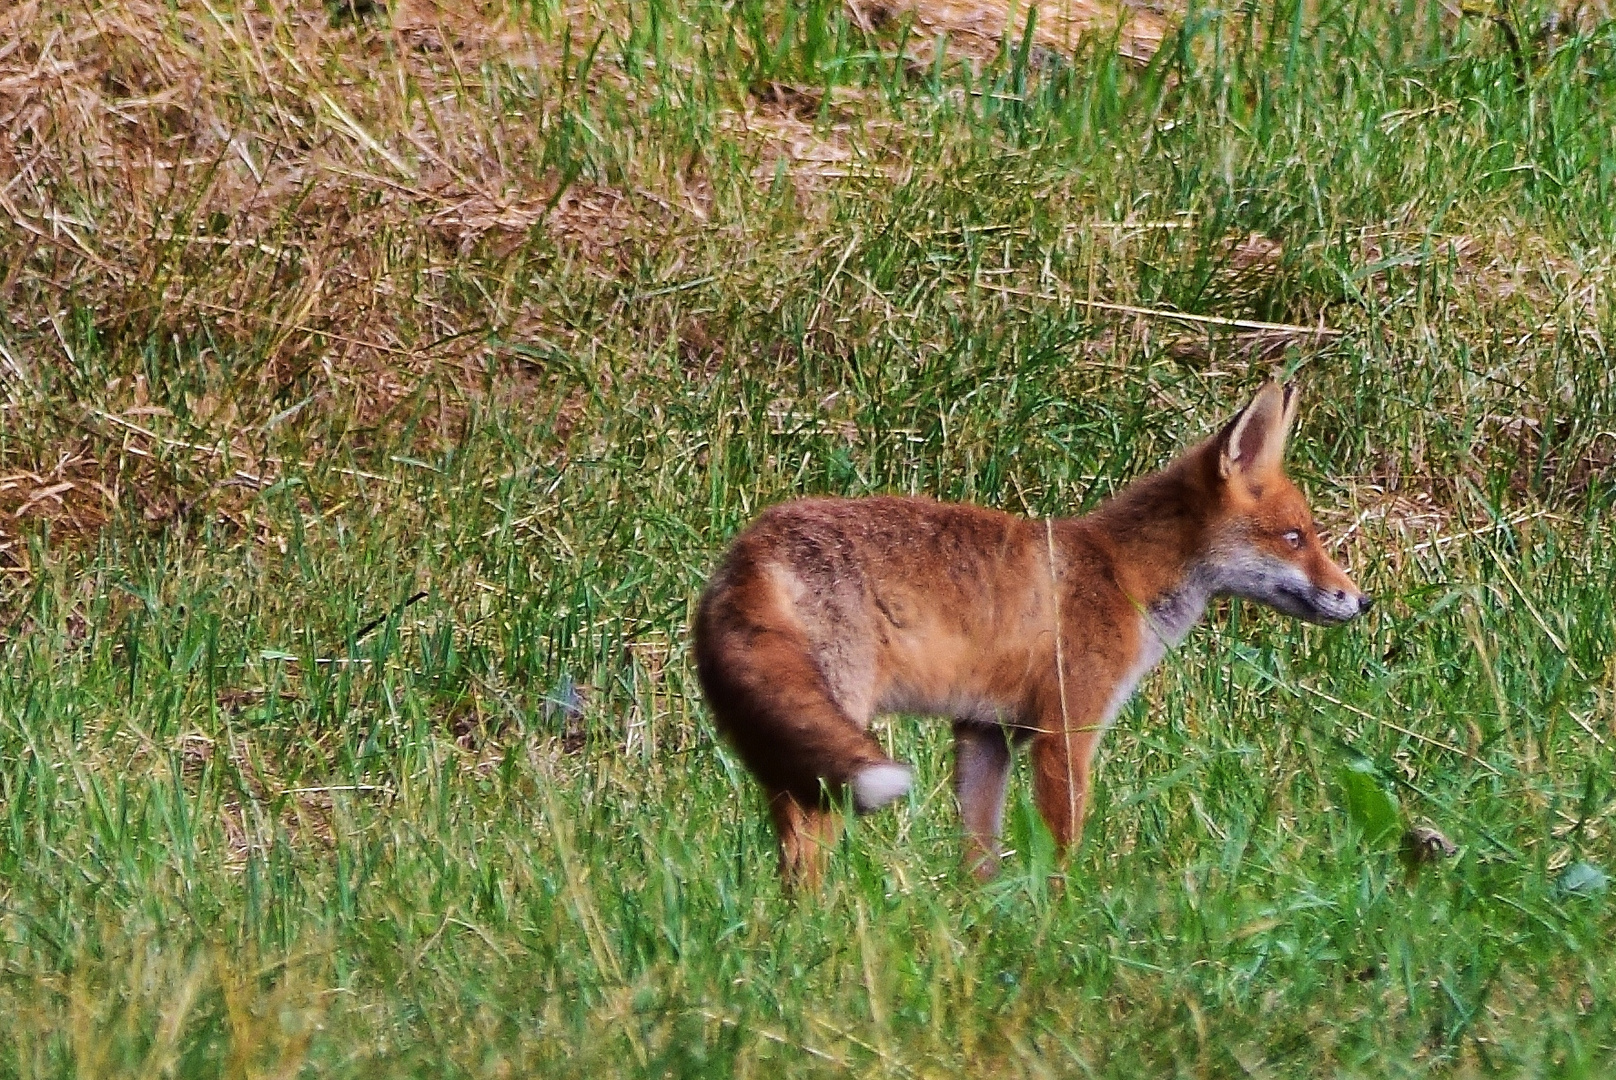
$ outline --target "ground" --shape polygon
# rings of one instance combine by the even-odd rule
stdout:
[[[810,2],[167,4],[98,0],[69,8],[27,0],[0,13],[0,1004],[0,1076],[962,1076],[1602,1076],[1616,1064],[1616,921],[1607,891],[1616,796],[1613,280],[1616,30],[1602,4],[1133,5]],[[801,493],[917,492],[1035,515],[1077,513],[1215,427],[1273,370],[1304,388],[1291,461],[1339,558],[1380,602],[1367,620],[1329,631],[1226,603],[1147,681],[1103,744],[1089,831],[1070,861],[1057,865],[1016,778],[1006,871],[986,886],[961,873],[945,725],[895,718],[881,736],[918,773],[914,793],[853,829],[816,898],[781,892],[761,798],[711,730],[687,657],[691,606],[727,538],[764,504]]]

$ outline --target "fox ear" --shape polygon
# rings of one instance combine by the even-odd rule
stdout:
[[[1295,414],[1297,401],[1294,385],[1282,387],[1274,380],[1263,385],[1254,399],[1226,429],[1220,451],[1220,474],[1226,480],[1238,474],[1248,478],[1279,471],[1282,461],[1289,425]]]
[[[1283,386],[1284,400],[1284,409],[1283,428],[1287,438],[1294,425],[1294,421],[1298,411],[1300,393],[1296,383],[1288,383]]]

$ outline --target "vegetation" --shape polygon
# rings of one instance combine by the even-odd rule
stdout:
[[[970,55],[873,5],[694,0],[562,5],[24,2],[0,15],[0,897],[0,1075],[17,1076],[1606,1075],[1616,1062],[1616,920],[1603,875],[1616,864],[1613,279],[1616,227],[1616,27],[1526,1],[1473,10],[1434,2],[1190,6],[1146,63],[1120,56],[1108,24],[1062,51],[1021,21],[991,55]],[[1057,867],[1017,778],[1006,871],[984,887],[960,873],[944,724],[894,723],[883,734],[920,780],[907,802],[856,823],[819,898],[782,895],[760,797],[708,726],[685,652],[690,607],[724,542],[763,504],[805,492],[917,492],[1039,515],[1078,512],[1212,428],[1275,366],[1306,388],[1291,464],[1376,611],[1332,632],[1226,604],[1148,681],[1106,740],[1084,844]],[[1404,865],[1396,837],[1411,824],[1439,829],[1458,854]]]

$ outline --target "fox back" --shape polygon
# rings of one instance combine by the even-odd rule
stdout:
[[[694,629],[698,675],[717,723],[765,789],[779,836],[782,871],[790,878],[813,878],[838,829],[834,806],[847,795],[858,812],[870,812],[907,792],[909,769],[889,759],[868,729],[874,715],[897,712],[940,716],[952,721],[956,748],[955,785],[965,826],[968,864],[984,876],[995,868],[1012,747],[1031,744],[1036,804],[1062,850],[1078,837],[1098,738],[1151,667],[1199,621],[1212,597],[1236,594],[1312,622],[1344,623],[1371,603],[1324,551],[1306,501],[1281,468],[1284,443],[1297,406],[1293,389],[1270,383],[1223,428],[1156,474],[1140,479],[1084,518],[1037,520],[921,498],[805,499],[770,507],[737,537],[701,599]]]

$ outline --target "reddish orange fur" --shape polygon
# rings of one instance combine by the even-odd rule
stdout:
[[[1295,399],[1270,382],[1237,418],[1161,471],[1138,481],[1086,517],[1045,522],[922,498],[806,499],[769,508],[737,537],[700,602],[694,632],[698,673],[717,723],[765,788],[780,841],[782,873],[811,883],[838,831],[832,801],[845,786],[864,784],[875,805],[894,796],[896,769],[867,728],[875,712],[937,713],[956,719],[959,793],[970,864],[982,874],[994,869],[1010,742],[1031,744],[1036,805],[1063,851],[1080,836],[1094,753],[1100,736],[1136,682],[1198,615],[1208,596],[1231,590],[1310,618],[1341,622],[1369,604],[1319,544],[1305,501],[1279,465]]]

